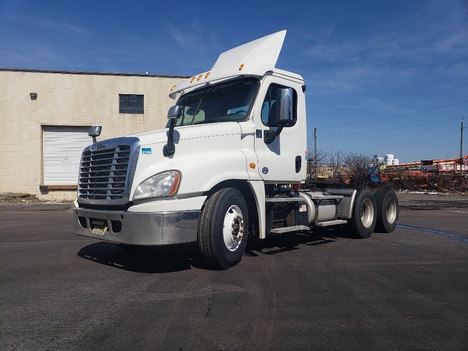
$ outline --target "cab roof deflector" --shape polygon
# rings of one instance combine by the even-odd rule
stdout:
[[[254,75],[261,76],[268,71],[274,69],[284,42],[287,30],[283,30],[260,38],[221,53],[210,71],[202,73],[189,79],[182,81],[172,88],[169,97],[174,98],[179,93],[188,88],[192,88],[212,81],[228,77],[245,74],[246,75]]]
[[[217,60],[211,69],[211,72],[214,73],[219,70],[222,70],[234,66],[237,70],[241,64],[248,65],[256,64],[257,65],[263,64],[266,69],[265,70],[273,69],[275,66],[285,39],[286,30],[283,30],[260,38],[226,51],[220,54]]]

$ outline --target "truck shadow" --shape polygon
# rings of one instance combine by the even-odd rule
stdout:
[[[198,252],[197,243],[158,247],[142,247],[124,246],[103,242],[96,242],[88,245],[80,249],[77,254],[81,258],[100,264],[134,272],[147,273],[166,273],[187,270],[194,268],[203,269],[207,268]],[[261,240],[250,237],[245,251],[246,255],[255,257],[261,255],[273,255],[288,251],[300,249],[301,246],[314,246],[332,243],[338,238],[347,237],[345,232],[333,228],[315,228],[313,232],[284,234]]]
[[[250,239],[246,249],[246,255],[257,256],[259,254],[272,255],[299,249],[301,245],[312,246],[316,246],[335,242],[337,238],[344,237],[348,238],[345,232],[338,230],[335,228],[314,228],[313,231],[302,233],[292,233],[272,236],[264,240],[260,240],[256,238]]]
[[[79,250],[77,254],[80,257],[93,262],[129,271],[144,273],[164,273],[188,270],[195,266],[202,265],[199,261],[196,244],[179,245],[159,247],[142,247],[122,246],[110,243],[98,242],[86,246]]]

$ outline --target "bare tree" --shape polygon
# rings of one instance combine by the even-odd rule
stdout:
[[[370,178],[369,171],[374,161],[374,158],[370,156],[350,152],[342,155],[343,159],[343,166],[345,167],[350,179],[351,183],[358,187],[365,187],[370,186],[372,182]]]
[[[323,151],[318,149],[316,143],[316,136],[314,131],[314,137],[310,137],[308,140],[307,164],[307,180],[312,181],[316,181],[318,177],[319,166],[322,167],[326,161],[327,153]]]
[[[343,153],[339,151],[338,151],[331,153],[327,153],[326,159],[326,163],[327,167],[331,169],[332,176],[331,179],[334,183],[339,183],[343,182],[342,174],[343,166]]]
[[[307,176],[309,180],[317,180],[318,175],[319,171],[319,168],[325,165],[326,163],[327,157],[327,153],[321,150],[317,150],[316,152],[312,151],[308,151],[307,158],[307,171],[308,175]]]

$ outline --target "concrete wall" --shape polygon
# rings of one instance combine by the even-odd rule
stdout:
[[[185,77],[145,75],[93,74],[89,73],[34,71],[0,69],[0,193],[25,193],[35,195],[44,200],[70,200],[76,196],[76,191],[39,191],[43,181],[42,156],[42,126],[80,126],[103,125],[103,131],[99,140],[145,131],[163,128],[166,123],[167,109],[175,103],[167,96],[170,88]],[[119,94],[144,94],[144,114],[119,114]],[[29,93],[37,93],[37,100],[32,100]]]

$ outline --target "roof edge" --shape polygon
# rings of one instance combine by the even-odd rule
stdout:
[[[33,69],[11,68],[0,68],[0,72],[5,71],[14,72],[37,73],[65,74],[84,75],[89,75],[112,76],[117,76],[140,77],[148,77],[171,78],[189,78],[192,76],[179,75],[157,74],[139,74],[127,73],[105,72],[87,72],[77,71],[55,70],[47,70]]]

